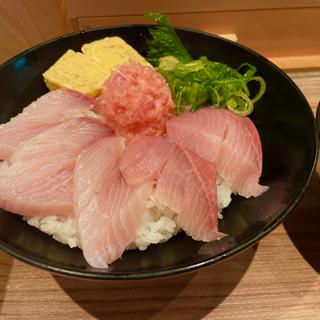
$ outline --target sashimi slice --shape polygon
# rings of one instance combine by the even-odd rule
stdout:
[[[86,96],[76,91],[65,89],[52,91],[42,96],[27,107],[23,109],[22,113],[13,118],[8,122],[0,125],[0,159],[8,159],[16,148],[25,141],[33,137],[68,118],[90,115],[91,117],[96,115],[92,112],[88,110],[94,106],[94,99]]]
[[[137,187],[130,187],[125,181],[120,171],[117,166],[117,163],[123,150],[123,141],[118,137],[112,137],[105,139],[101,139],[84,150],[78,158],[76,163],[74,179],[74,207],[77,224],[78,232],[84,256],[87,262],[94,268],[107,268],[109,264],[121,257],[122,253],[135,238],[137,230],[141,222],[144,204],[152,191],[152,183],[145,183]]]
[[[72,195],[73,191],[73,172],[76,159],[82,148],[100,138],[107,137],[112,133],[110,128],[98,119],[80,118],[73,118],[65,121],[61,124],[46,131],[30,139],[15,151],[10,159],[1,163],[0,174],[0,207],[11,212],[23,215],[32,216],[44,216],[52,214],[59,215],[59,214],[68,215],[73,213]]]
[[[199,110],[193,113],[187,112],[178,117],[173,118],[167,122],[167,132],[168,138],[176,143],[184,149],[188,149],[205,159],[211,162],[215,162],[218,174],[230,185],[233,193],[238,193],[245,197],[258,196],[269,188],[259,184],[259,180],[262,170],[262,151],[261,144],[257,130],[249,118],[244,118],[224,109],[212,108],[208,107]]]
[[[216,172],[216,168],[214,162],[209,162],[208,160],[204,159],[197,154],[185,148],[184,152],[186,156],[193,168],[202,186],[202,188],[206,194],[206,197],[213,212],[218,212],[217,201],[217,184],[216,179],[217,175]]]
[[[126,181],[129,185],[137,185],[157,178],[159,174],[166,162],[169,155],[174,147],[165,137],[151,137],[143,135],[139,135],[129,142],[119,162],[119,168]]]
[[[222,144],[223,143],[226,130],[228,124],[223,114],[210,112],[215,109],[204,108],[192,113],[187,111],[183,113],[178,117],[174,117],[166,122],[167,132],[167,136],[170,141],[174,142],[183,148],[191,150],[209,161],[216,161]]]
[[[251,137],[253,146],[254,146],[254,150],[256,154],[258,161],[259,166],[261,171],[262,169],[262,148],[259,134],[256,127],[255,126],[252,121],[248,117],[240,116],[232,112],[226,110],[222,110],[222,111],[227,113],[229,118],[230,116],[236,122],[242,122],[242,129],[246,130],[247,135]]]
[[[168,207],[173,211],[178,213],[179,215],[182,210],[184,195],[188,179],[188,176],[193,175],[193,169],[186,157],[182,151],[179,147],[175,147],[170,155],[169,159],[165,165],[158,179],[156,186],[155,197],[159,203],[163,204]]]
[[[201,158],[194,153],[188,151],[185,153],[181,148],[176,147],[162,171],[156,186],[155,198],[161,203],[177,213],[178,225],[189,235],[195,240],[208,241],[212,241],[222,237],[224,235],[218,232],[218,217],[216,181],[216,174],[214,166],[209,162]]]

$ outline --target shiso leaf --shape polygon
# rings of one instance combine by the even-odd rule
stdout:
[[[148,29],[153,39],[147,41],[148,49],[147,60],[154,66],[159,66],[159,58],[166,56],[173,56],[177,58],[180,62],[188,62],[192,60],[192,58],[181,42],[174,29],[171,25],[169,19],[164,15],[157,13],[151,12],[153,13],[147,13],[144,17],[153,19],[157,25],[156,27]]]

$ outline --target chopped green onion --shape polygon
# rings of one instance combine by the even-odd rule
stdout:
[[[266,90],[266,84],[262,77],[256,75],[257,71],[256,67],[248,63],[242,63],[237,70],[227,65],[219,62],[209,60],[207,57],[203,56],[198,59],[193,60],[176,34],[167,17],[157,13],[145,15],[154,19],[158,26],[149,30],[153,39],[147,42],[149,48],[147,58],[165,78],[170,88],[174,100],[176,104],[176,114],[178,115],[188,108],[192,113],[202,107],[212,105],[218,107],[226,108],[240,115],[245,116],[249,114],[253,111],[254,103],[260,99]],[[258,91],[252,99],[248,84],[252,81],[258,82],[259,86]]]

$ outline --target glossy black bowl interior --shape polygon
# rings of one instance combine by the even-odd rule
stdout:
[[[219,228],[230,236],[211,243],[196,242],[182,233],[164,244],[152,246],[145,252],[135,251],[126,252],[122,259],[112,264],[109,270],[101,271],[90,268],[86,263],[79,249],[71,249],[55,241],[48,236],[27,225],[20,216],[0,211],[0,248],[10,254],[22,260],[57,273],[90,278],[107,279],[133,279],[159,277],[193,270],[226,258],[242,250],[260,239],[279,224],[296,205],[307,185],[314,168],[317,156],[317,134],[314,118],[306,99],[290,79],[274,65],[258,54],[239,45],[212,35],[179,28],[178,33],[186,47],[195,58],[205,54],[212,59],[237,67],[244,61],[255,65],[267,84],[267,91],[263,98],[256,104],[254,112],[251,116],[259,131],[262,143],[264,160],[261,183],[270,186],[270,190],[258,198],[248,199],[234,196],[233,202],[224,212],[224,218]],[[53,40],[24,52],[3,65],[0,70],[0,84],[1,122],[5,122],[18,113],[25,106],[47,91],[40,75],[68,49],[80,50],[82,44],[107,36],[118,35],[144,55],[146,51],[146,39],[149,35],[146,26],[121,26],[99,29],[73,34]]]

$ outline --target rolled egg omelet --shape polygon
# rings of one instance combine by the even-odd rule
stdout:
[[[122,39],[119,37],[107,37],[82,46],[82,53],[69,50],[46,71],[43,74],[44,80],[49,90],[54,90],[60,88],[67,88],[79,91],[87,95],[94,97],[100,94],[103,83],[109,77],[111,73],[117,66],[128,62],[132,59],[144,65],[150,65],[142,56]]]
[[[131,59],[132,59],[144,65],[150,65],[138,52],[125,42],[122,38],[118,37],[106,37],[106,38],[92,42],[88,44],[83,45],[81,49],[84,55],[85,55],[99,64],[110,75],[111,71],[118,65],[126,63]]]

